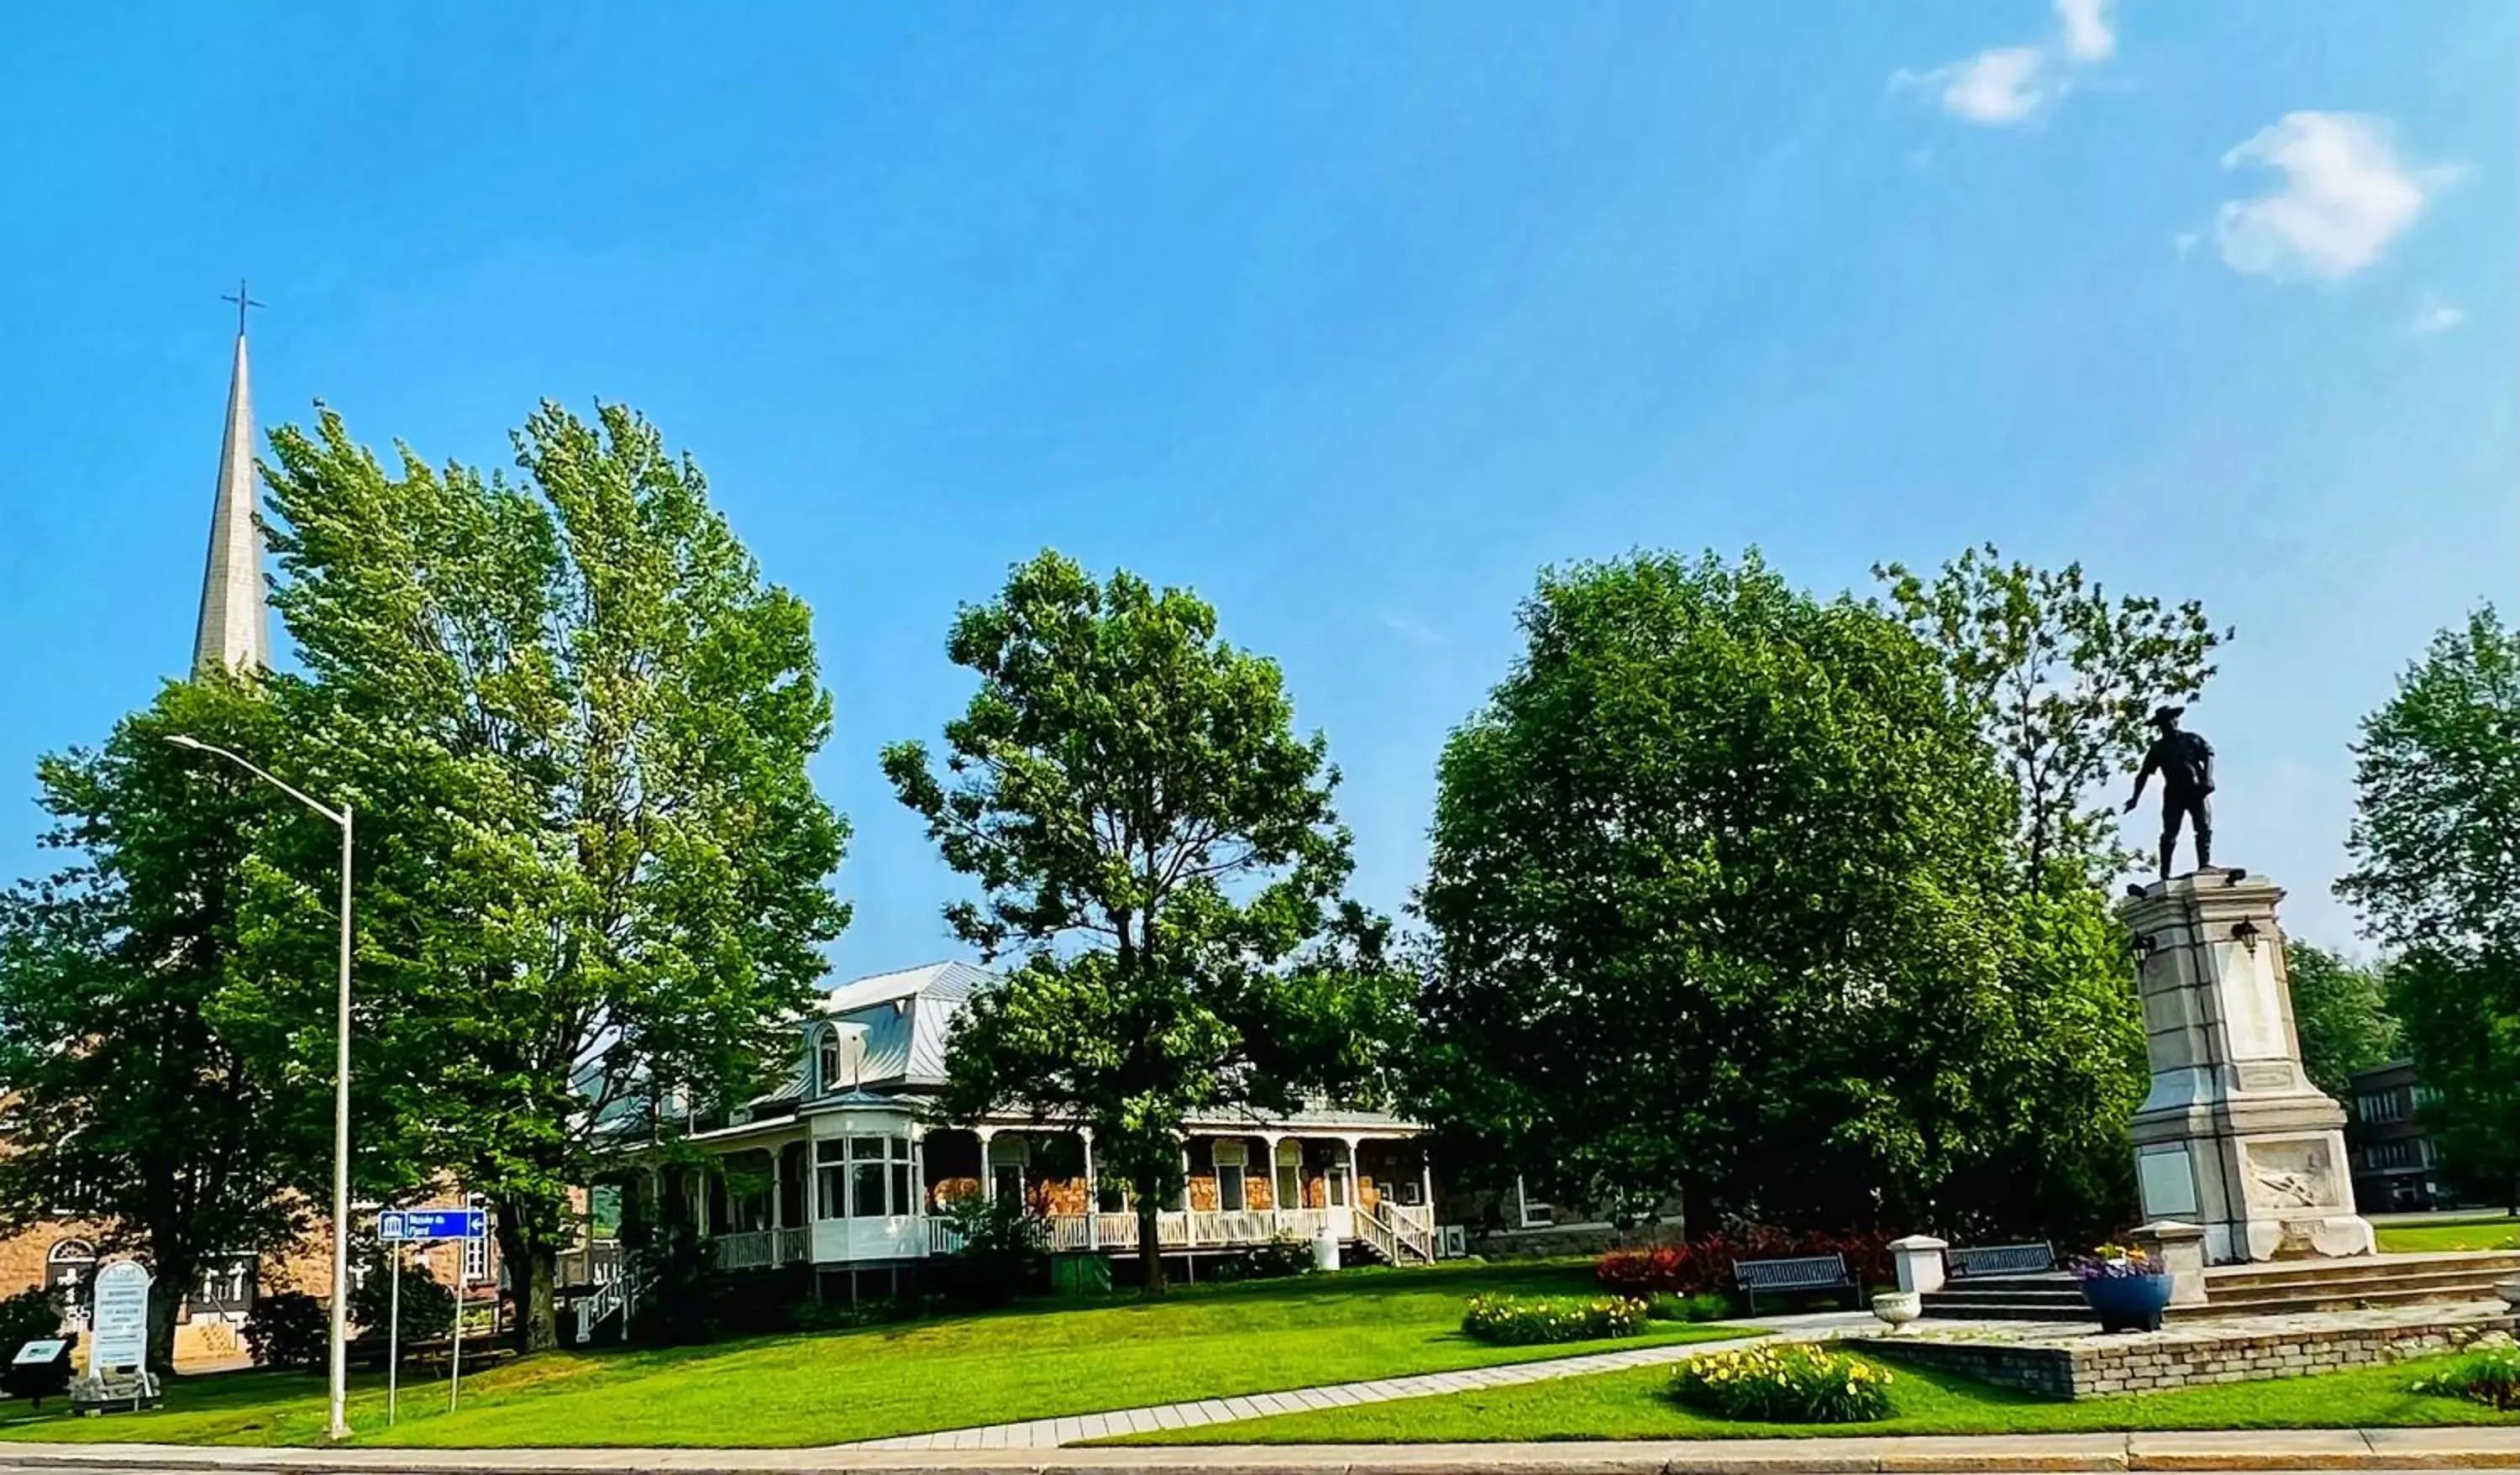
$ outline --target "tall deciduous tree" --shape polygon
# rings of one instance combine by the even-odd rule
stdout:
[[[515,438],[518,480],[454,466],[435,472],[406,451],[391,469],[352,441],[337,416],[274,433],[270,480],[283,576],[277,596],[309,674],[281,693],[296,716],[292,750],[357,805],[361,853],[361,1071],[389,1103],[369,1143],[454,1177],[491,1201],[523,1348],[552,1346],[555,1254],[567,1241],[568,1191],[593,1176],[605,1126],[645,1123],[670,1133],[681,1108],[746,1093],[781,1053],[780,1017],[805,1002],[847,914],[825,885],[844,850],[845,826],[813,791],[805,765],[828,736],[832,703],[818,682],[807,608],[762,573],[709,501],[698,467],[666,454],[655,429],[625,407],[603,406],[592,424],[546,403]]]
[[[165,740],[179,735],[245,749],[266,747],[279,736],[279,718],[248,683],[216,674],[199,684],[169,684],[151,707],[125,718],[102,746],[42,761],[42,803],[56,822],[44,843],[72,857],[64,871],[0,897],[0,1095],[6,1095],[9,1149],[0,1159],[0,1218],[17,1227],[63,1217],[101,1225],[107,1250],[129,1250],[150,1262],[160,1289],[151,1300],[150,1361],[171,1366],[176,1310],[212,1257],[285,1246],[303,1229],[299,1199],[286,1192],[292,1156],[286,1129],[330,1080],[288,1077],[259,1005],[265,989],[246,936],[252,928],[248,875],[256,842],[304,820],[294,806],[241,772],[208,766]]]
[[[1753,555],[1738,565],[1653,556],[1550,572],[1521,612],[1527,652],[1442,754],[1430,873],[1419,903],[1438,939],[1425,994],[1418,1093],[1427,1110],[1560,1184],[1615,1195],[1682,1186],[1693,1217],[1737,1213],[1811,1223],[1931,1218],[1954,1172],[1998,1152],[2038,1103],[1993,1098],[2033,1089],[2046,1069],[2025,1049],[2008,980],[2028,970],[2023,919],[2010,907],[2008,796],[1966,707],[1952,696],[1936,654],[1886,614],[1845,599],[1823,603],[1792,590]],[[2059,919],[2049,946],[2076,972],[2106,914]],[[2102,1047],[2048,1038],[2049,1065],[2070,1074],[2073,1054]]]
[[[1384,961],[1384,923],[1338,896],[1350,869],[1348,832],[1336,821],[1324,738],[1298,738],[1278,666],[1219,640],[1214,609],[1185,590],[1156,590],[1125,571],[1099,583],[1069,559],[1048,552],[1013,569],[999,599],[957,615],[948,653],[981,682],[965,714],[947,725],[944,774],[915,740],[887,747],[882,767],[904,803],[922,816],[948,865],[979,882],[984,898],[946,909],[953,930],[992,959],[1010,952],[1022,960],[998,988],[975,995],[950,1048],[944,1112],[958,1121],[1012,1107],[1092,1128],[1098,1161],[1135,1192],[1144,1281],[1149,1295],[1162,1289],[1155,1213],[1182,1182],[1181,1133],[1193,1115],[1237,1108],[1283,1114],[1313,1095],[1364,1101],[1379,1096],[1387,1045],[1405,1020],[1406,982]]]
[[[2352,1076],[2388,1062],[2399,1047],[2399,1028],[2387,1006],[2387,987],[2382,968],[2354,961],[2332,951],[2295,940],[2286,945],[2289,990],[2305,1074],[2318,1089],[2339,1099],[2349,1095]]]
[[[2462,627],[2443,631],[2400,680],[2392,697],[2364,720],[2356,752],[2358,811],[2348,845],[2354,865],[2336,890],[2360,910],[2367,932],[2393,953],[2390,996],[2421,1079],[2437,1095],[2426,1113],[2452,1171],[2472,1182],[2497,1182],[2520,1199],[2520,640],[2490,606],[2476,610]]]
[[[2088,881],[2104,882],[2125,866],[2114,806],[2094,791],[2117,775],[2134,773],[2150,739],[2145,721],[2156,707],[2195,697],[2215,671],[2210,655],[2234,633],[2215,631],[2196,600],[2172,606],[2152,597],[2111,597],[2076,563],[2054,571],[2004,561],[1996,546],[1967,550],[1927,580],[1896,562],[1874,568],[1894,611],[1943,657],[1955,688],[1993,744],[2013,786],[2025,881],[2033,888],[2046,883],[2051,866],[2066,865]]]

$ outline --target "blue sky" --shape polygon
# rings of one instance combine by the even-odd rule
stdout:
[[[34,866],[33,758],[97,737],[189,657],[239,274],[254,282],[256,398],[266,427],[328,400],[363,439],[491,464],[537,398],[628,400],[695,454],[770,574],[810,600],[839,720],[817,777],[858,831],[838,883],[859,913],[834,961],[847,973],[954,955],[936,908],[955,888],[874,767],[882,741],[934,733],[969,690],[941,652],[950,614],[1042,544],[1200,591],[1238,642],[1276,656],[1341,765],[1367,899],[1396,908],[1420,872],[1436,750],[1514,653],[1513,608],[1542,563],[1646,547],[1762,549],[1807,586],[1859,586],[1876,559],[1931,563],[1978,540],[2048,563],[2080,559],[2110,585],[2202,600],[2241,635],[2193,720],[2223,754],[2222,857],[2276,875],[2296,932],[2336,943],[2353,933],[2326,887],[2343,863],[2353,730],[2432,630],[2510,589],[2520,557],[2513,9],[2490,2],[1909,4],[780,5],[179,5],[51,8],[0,19],[0,872]]]

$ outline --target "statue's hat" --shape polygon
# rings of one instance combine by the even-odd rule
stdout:
[[[2158,726],[2169,725],[2184,713],[2184,706],[2165,706],[2155,709],[2149,720],[2151,724]]]

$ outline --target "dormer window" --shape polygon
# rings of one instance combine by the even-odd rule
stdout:
[[[819,1032],[817,1057],[817,1095],[827,1095],[841,1089],[841,1049],[837,1032],[828,1027]]]
[[[861,1084],[866,1050],[866,1036],[863,1026],[825,1025],[818,1034],[815,1051],[815,1095],[825,1095],[855,1089]]]

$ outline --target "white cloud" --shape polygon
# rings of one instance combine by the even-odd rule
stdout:
[[[2022,121],[2062,92],[2061,79],[2052,77],[2047,57],[2036,47],[1994,48],[1969,59],[1921,72],[1902,69],[1891,77],[1892,89],[1930,91],[1946,112],[1979,124],[1998,125]]]
[[[2428,291],[2420,297],[2416,310],[2408,325],[2408,332],[2417,335],[2429,335],[2450,331],[2462,325],[2466,319],[2466,312]]]
[[[1387,611],[1379,614],[1379,621],[1386,630],[1410,644],[1424,648],[1438,648],[1446,644],[1446,639],[1442,632],[1425,622],[1410,615]]]
[[[1890,78],[1893,91],[1918,90],[1931,93],[1945,112],[1973,123],[1996,126],[2023,122],[2062,99],[2071,87],[2071,73],[2078,67],[2097,64],[2114,55],[2117,38],[2107,22],[2110,0],[2054,0],[2061,34],[2052,42],[1990,48],[1968,58],[1920,72],[1902,68]]]
[[[2065,54],[2073,62],[2087,65],[2106,61],[2115,53],[2116,37],[2108,22],[2107,11],[2112,0],[2055,0],[2055,10],[2061,22]]]
[[[2214,227],[2222,259],[2235,271],[2282,280],[2309,277],[2338,281],[2373,264],[2391,242],[2412,225],[2432,193],[2450,181],[2455,170],[2412,170],[2400,159],[2381,120],[2351,114],[2296,111],[2225,155],[2225,167],[2263,166],[2285,176],[2281,188],[2251,199],[2224,201]]]

